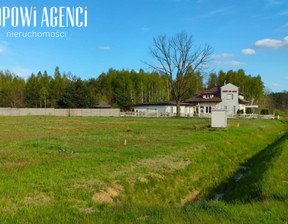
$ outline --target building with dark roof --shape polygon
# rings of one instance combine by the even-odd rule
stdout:
[[[180,112],[182,116],[192,116],[196,114],[205,116],[211,114],[212,109],[225,109],[227,115],[236,115],[238,110],[243,110],[244,114],[246,111],[246,105],[250,102],[244,99],[244,94],[240,92],[238,87],[228,82],[228,84],[221,87],[214,87],[210,89],[206,89],[202,91],[197,93],[193,98],[187,99],[181,102],[180,108]],[[176,101],[163,101],[165,102],[146,103],[134,105],[135,112],[152,113],[161,113],[163,114],[168,113],[172,116],[176,114]]]
[[[214,87],[210,89],[207,89],[196,94],[193,98],[184,100],[184,102],[189,103],[194,103],[195,105],[196,113],[203,114],[210,114],[212,109],[225,109],[228,115],[236,115],[238,110],[243,110],[244,114],[246,111],[246,105],[250,102],[244,99],[244,94],[240,92],[238,87],[230,83],[221,87]]]
[[[103,101],[102,101],[98,103],[93,106],[93,108],[100,109],[110,109],[111,107],[111,105]]]

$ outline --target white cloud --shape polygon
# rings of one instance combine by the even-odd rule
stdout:
[[[278,83],[273,83],[273,87],[279,87],[282,86]]]
[[[111,47],[109,46],[100,46],[99,49],[104,50],[111,50]]]
[[[216,65],[225,66],[241,66],[245,65],[244,63],[236,61],[232,60],[234,61],[214,61],[212,62]]]
[[[3,48],[0,48],[0,53],[4,52],[3,51]]]
[[[222,54],[217,54],[210,56],[213,58],[218,59],[229,58],[233,58],[234,56],[234,54],[224,53]]]
[[[256,51],[252,49],[249,48],[241,50],[241,53],[245,55],[251,55],[256,54]]]
[[[288,36],[287,36],[282,40],[272,39],[268,39],[260,40],[256,41],[255,46],[255,47],[260,48],[268,48],[273,49],[288,48]]]

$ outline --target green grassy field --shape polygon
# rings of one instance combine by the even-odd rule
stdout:
[[[274,120],[229,120],[229,127],[225,129],[214,129],[209,127],[210,119],[172,118],[106,118],[14,117],[0,117],[0,223],[179,223],[288,223],[288,147],[287,122]],[[215,194],[224,194],[223,200],[215,200]]]

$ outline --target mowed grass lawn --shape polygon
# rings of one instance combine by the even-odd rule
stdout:
[[[155,118],[43,117],[0,117],[0,223],[179,223],[288,223],[288,151],[287,122],[279,120],[232,119],[228,121],[229,125],[226,129],[214,129],[209,127],[210,119],[176,118]],[[242,179],[236,181],[240,166],[245,166]],[[224,193],[223,200],[214,200],[215,194]]]

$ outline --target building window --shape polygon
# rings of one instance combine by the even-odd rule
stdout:
[[[206,113],[211,113],[211,109],[212,110],[211,106],[206,106]]]
[[[200,113],[204,113],[204,106],[201,106],[200,109]]]
[[[226,97],[227,100],[233,100],[233,94],[227,94]]]

